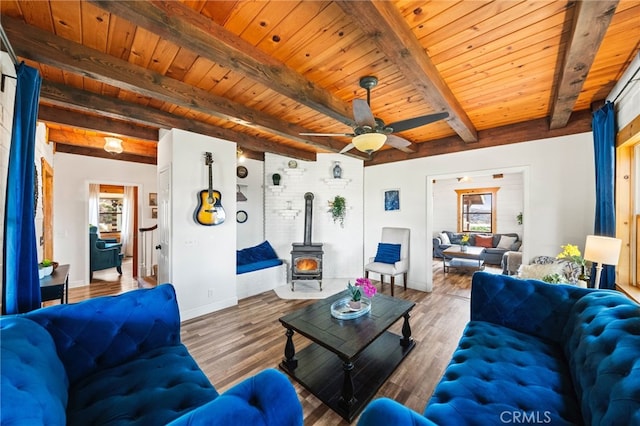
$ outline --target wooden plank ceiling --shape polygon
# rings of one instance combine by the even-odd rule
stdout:
[[[347,153],[375,164],[574,133],[590,131],[590,108],[604,99],[640,50],[640,1],[451,0],[337,1],[119,1],[99,0],[81,1],[1,0],[1,23],[17,56],[43,74],[40,119],[47,123],[49,140],[55,143],[56,150],[84,155],[111,156],[102,150],[103,136],[114,135],[123,138],[125,152],[113,158],[154,163],[159,129],[176,127],[233,141],[251,158],[262,158],[264,151],[312,161],[318,152],[338,152],[351,142],[350,136],[300,136],[300,132],[351,133],[353,123],[352,100],[366,98],[366,91],[358,85],[361,76],[375,75],[380,83],[372,89],[370,104],[374,115],[389,123],[438,112],[447,112],[450,118],[395,134],[412,143],[403,151],[386,146],[371,157],[354,149]]]

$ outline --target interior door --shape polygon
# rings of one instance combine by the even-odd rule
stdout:
[[[155,248],[156,249],[158,266],[158,283],[172,282],[171,278],[172,274],[171,263],[171,246],[170,246],[172,230],[171,211],[171,165],[160,170],[158,180],[158,237],[159,241]]]

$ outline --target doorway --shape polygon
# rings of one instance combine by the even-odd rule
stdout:
[[[138,185],[127,185],[112,183],[89,183],[89,189],[88,212],[89,224],[96,224],[100,238],[123,244],[122,250],[124,255],[121,279],[135,281],[138,275],[138,245],[139,203],[138,197],[139,191]],[[114,281],[114,270],[95,271],[91,283],[103,281]]]
[[[453,187],[460,183],[464,183],[468,187],[484,182],[483,186],[500,186],[500,176],[516,175],[522,178],[518,190],[522,192],[518,197],[521,203],[516,210],[512,207],[513,213],[505,220],[512,220],[516,223],[518,214],[523,218],[522,224],[512,230],[508,228],[504,229],[500,222],[502,220],[500,212],[497,213],[498,218],[497,233],[516,232],[520,235],[523,242],[523,261],[528,259],[526,241],[529,234],[529,226],[526,220],[529,213],[529,166],[472,171],[449,174],[427,176],[426,187],[427,194],[426,219],[427,245],[427,254],[426,258],[427,270],[427,291],[433,291],[434,276],[433,242],[431,237],[436,232],[441,232],[445,230],[457,231],[458,225],[458,208],[457,195]],[[445,208],[438,204],[438,182],[449,182],[453,201]],[[500,197],[504,198],[510,190],[506,185],[502,185]],[[488,182],[499,182],[491,185],[485,184]]]

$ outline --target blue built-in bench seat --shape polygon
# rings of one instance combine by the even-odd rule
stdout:
[[[264,241],[263,243],[237,251],[237,277],[236,281],[238,298],[240,299],[264,292],[273,289],[277,286],[286,284],[287,278],[287,265],[277,254],[268,241]]]

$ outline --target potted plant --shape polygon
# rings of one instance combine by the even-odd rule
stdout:
[[[330,207],[329,211],[332,215],[334,223],[339,222],[342,228],[344,225],[344,220],[346,213],[346,199],[340,195],[336,195],[333,200],[328,203]]]
[[[468,247],[470,238],[469,234],[463,234],[460,241],[461,249],[462,252],[466,252]]]
[[[51,275],[54,269],[54,266],[52,261],[48,259],[43,259],[43,261],[38,265],[39,271],[39,277],[40,279],[46,276]]]
[[[363,293],[370,299],[377,293],[377,289],[371,282],[368,278],[358,278],[355,285],[352,285],[349,281],[348,285],[348,289],[351,295],[351,298],[349,302],[349,307],[353,310],[358,310],[362,308],[361,301]]]

